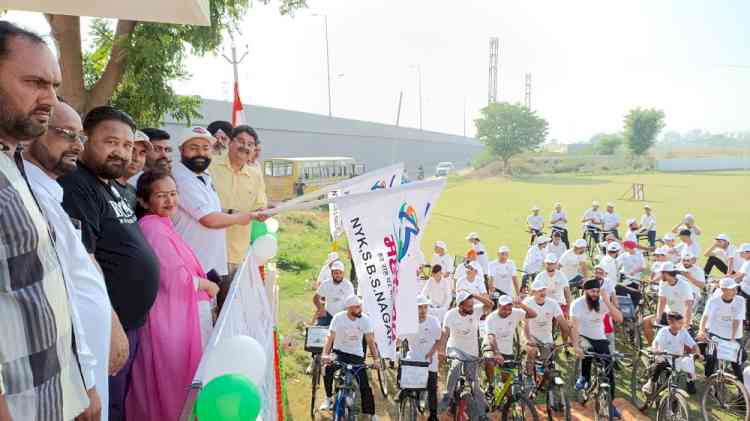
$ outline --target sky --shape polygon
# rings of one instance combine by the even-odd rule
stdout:
[[[745,24],[750,13],[750,2],[743,0],[631,0],[624,2],[581,0],[570,2],[533,0],[514,1],[502,0],[308,0],[309,9],[281,17],[273,0],[266,6],[257,0],[244,20],[236,45],[240,54],[249,51],[239,70],[240,91],[244,103],[324,114],[328,112],[324,22],[322,14],[327,14],[331,69],[333,116],[393,124],[396,120],[399,91],[403,91],[400,125],[419,127],[418,67],[422,73],[423,129],[436,131],[474,135],[474,120],[487,103],[489,37],[500,38],[499,101],[524,102],[524,73],[532,73],[532,108],[549,122],[550,138],[566,143],[588,140],[594,133],[620,131],[625,113],[636,106],[661,108],[666,114],[667,129],[682,132],[698,128],[714,132],[750,130],[750,25]],[[231,101],[232,67],[219,54],[188,59],[191,79],[174,83],[178,93]],[[4,17],[46,34],[50,30],[39,13],[10,12]]]

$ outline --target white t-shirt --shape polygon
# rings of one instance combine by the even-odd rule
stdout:
[[[547,297],[556,301],[562,305],[566,304],[564,292],[564,288],[569,287],[568,279],[559,271],[555,271],[554,275],[551,278],[546,270],[537,274],[534,282],[541,280],[543,282],[547,285]]]
[[[465,290],[472,294],[487,294],[486,286],[483,279],[477,275],[472,282],[466,277],[462,278],[457,282],[456,291]]]
[[[624,236],[623,241],[632,241],[636,243],[637,244],[638,242],[637,231],[633,231],[629,229],[628,230]]]
[[[451,285],[449,279],[442,279],[438,282],[433,278],[427,279],[427,281],[421,293],[430,300],[432,306],[436,307],[447,308],[450,304],[452,297]]]
[[[449,256],[446,252],[442,255],[433,254],[431,261],[432,266],[436,265],[440,265],[443,273],[449,275],[453,273],[454,269],[454,260],[452,256]]]
[[[573,278],[578,275],[582,275],[580,271],[580,264],[586,260],[586,254],[584,253],[577,255],[573,249],[569,249],[560,258],[559,263],[561,267],[560,271],[562,272],[565,277],[569,280]]]
[[[562,228],[566,228],[567,224],[563,221],[567,219],[566,213],[564,211],[556,212],[554,210],[551,214],[550,219],[550,223],[555,227]]]
[[[541,230],[544,222],[544,220],[543,216],[539,215],[532,215],[534,214],[527,216],[527,224],[532,228],[537,230]]]
[[[561,240],[558,245],[554,244],[554,242],[550,242],[547,246],[545,250],[546,254],[553,254],[559,259],[562,255],[567,249],[566,245]]]
[[[541,272],[543,269],[543,262],[545,257],[544,250],[540,249],[538,245],[533,245],[528,249],[523,268],[527,274],[532,274]]]
[[[603,228],[605,231],[614,229],[618,226],[620,219],[618,215],[614,213],[605,212],[602,217],[603,223]]]
[[[750,294],[750,260],[748,261],[743,261],[742,265],[739,271],[740,273],[745,274],[740,285],[741,290],[747,294]]]
[[[325,310],[332,316],[344,310],[345,310],[344,300],[350,295],[354,294],[353,284],[348,280],[344,279],[338,285],[331,279],[326,279],[319,287],[316,292],[317,295],[325,299]]]
[[[449,329],[449,337],[447,343],[447,348],[455,348],[469,355],[479,357],[478,340],[478,332],[480,320],[482,314],[483,305],[475,305],[473,314],[462,316],[459,313],[458,308],[453,308],[446,313],[442,327]]]
[[[494,281],[494,287],[507,294],[513,296],[514,292],[513,282],[512,279],[517,270],[516,266],[513,260],[509,259],[504,263],[502,263],[497,260],[490,262],[489,267],[489,275]]]
[[[484,247],[481,243],[473,244],[473,249],[477,252],[477,262],[481,265],[482,273],[484,274],[488,273],[488,268],[489,260],[488,256]]]
[[[497,311],[492,312],[486,319],[486,332],[487,336],[491,334],[495,336],[495,341],[496,347],[499,353],[507,355],[513,354],[513,336],[518,323],[526,318],[526,313],[523,309],[513,308],[511,313],[508,317],[502,318]]]
[[[607,280],[617,286],[619,279],[620,266],[616,258],[614,258],[610,255],[606,255],[601,259],[600,263],[605,269],[607,273]]]
[[[609,296],[614,298],[616,294],[615,288],[617,284],[613,281],[611,279],[605,278],[600,288],[602,290],[608,294]]]
[[[675,355],[684,355],[684,347],[696,347],[697,345],[686,329],[682,329],[675,335],[671,332],[668,326],[661,328],[657,334],[652,345],[653,352],[666,352]]]
[[[680,263],[681,259],[681,255],[679,249],[676,247],[671,247],[667,245],[663,246],[666,248],[667,254],[667,259],[675,264]]]
[[[732,328],[732,322],[735,320],[740,321],[735,334],[737,338],[742,338],[743,334],[743,322],[745,318],[746,303],[744,298],[738,295],[733,299],[731,303],[726,303],[721,296],[721,291],[717,288],[716,294],[707,301],[704,313],[707,317],[706,328],[709,332],[727,339],[731,338]]]
[[[649,215],[645,214],[641,217],[640,224],[641,228],[647,231],[656,231],[656,220],[654,215],[653,214]]]
[[[365,335],[374,332],[370,318],[364,314],[359,318],[352,320],[348,317],[348,313],[344,311],[335,314],[328,331],[335,332],[335,336],[333,345],[333,349],[342,352],[362,357],[364,356],[363,351],[362,342]]]
[[[660,283],[658,297],[665,297],[667,302],[663,312],[669,312],[673,311],[684,315],[686,308],[686,302],[694,300],[693,291],[688,281],[685,280],[684,277],[678,275],[678,281],[675,285],[671,285],[665,280]]]
[[[680,256],[680,257],[687,252],[693,253],[693,256],[699,257],[701,251],[700,246],[694,241],[689,245],[685,243],[681,243],[675,247]]]
[[[428,315],[424,322],[420,322],[418,328],[418,333],[404,336],[408,342],[409,350],[406,357],[407,361],[414,361],[427,362],[426,356],[435,344],[441,337],[441,330],[440,323],[436,317]],[[438,372],[438,358],[435,354],[429,367],[429,371]]]
[[[563,316],[561,308],[558,302],[552,299],[546,299],[543,305],[537,304],[533,297],[528,297],[522,302],[537,313],[537,317],[527,320],[530,335],[537,340],[546,344],[550,344],[553,342],[552,329],[552,322],[554,318]]]
[[[601,223],[603,215],[600,210],[594,210],[593,208],[589,208],[589,209],[585,211],[583,218],[584,220],[588,220],[590,222],[586,222],[585,225],[592,225]]]
[[[642,273],[645,269],[645,261],[640,251],[636,251],[634,254],[624,253],[618,257],[619,265],[621,269],[621,273],[625,274],[627,277],[632,278],[639,279]]]
[[[572,318],[576,319],[578,323],[579,334],[589,339],[596,340],[606,340],[607,338],[604,329],[603,317],[609,312],[605,303],[600,297],[599,304],[599,311],[596,312],[588,308],[585,296],[581,296],[572,303],[570,314]]]
[[[695,263],[688,271],[690,275],[698,281],[703,283],[705,287],[706,278],[704,270]],[[693,291],[695,299],[695,304],[697,301],[703,294],[703,288],[698,287],[686,279],[686,280],[690,285]],[[676,267],[680,270],[686,270],[683,265],[681,264]]]

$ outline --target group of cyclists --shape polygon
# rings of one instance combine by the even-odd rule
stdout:
[[[444,241],[437,241],[416,301],[419,317],[418,333],[400,338],[402,360],[423,362],[427,368],[426,409],[431,421],[442,411],[449,411],[458,419],[487,419],[488,410],[501,409],[504,415],[515,410],[508,392],[506,408],[494,408],[493,395],[498,382],[510,382],[508,372],[501,369],[513,363],[522,382],[520,399],[539,397],[537,386],[544,370],[541,361],[554,361],[558,349],[576,363],[569,379],[553,379],[567,384],[567,380],[585,397],[596,386],[594,402],[600,408],[599,396],[607,395],[601,419],[619,419],[622,415],[612,403],[618,381],[617,371],[627,360],[635,381],[642,348],[650,352],[651,363],[634,393],[649,395],[662,385],[665,371],[678,370],[687,373],[686,393],[696,394],[694,356],[702,355],[706,379],[716,372],[728,349],[737,352],[730,362],[740,398],[736,413],[747,414],[748,398],[743,382],[744,346],[740,344],[750,311],[750,242],[734,247],[726,234],[720,234],[702,255],[698,240],[703,233],[690,214],[663,236],[657,239],[655,215],[647,204],[640,219],[628,219],[623,227],[612,203],[603,212],[595,201],[581,219],[583,237],[569,243],[567,215],[559,202],[550,216],[551,238],[545,234],[545,221],[536,205],[526,220],[531,242],[519,271],[506,245],[498,248],[496,260],[490,260],[477,232],[466,236],[470,248],[462,259],[452,258]],[[362,302],[355,293],[355,286],[345,278],[344,264],[332,253],[321,270],[314,300],[317,326],[330,326],[321,357],[325,364],[333,360],[350,364],[363,365],[368,347],[376,368],[382,368],[370,318],[362,312]],[[356,373],[361,399],[361,413],[375,418],[374,398],[365,369]],[[324,378],[326,399],[319,410],[335,410],[333,379],[339,365],[327,365]],[[639,346],[631,358],[623,358],[622,342],[615,342],[615,334],[625,335],[623,325],[632,326],[636,336],[624,339]],[[547,395],[548,411],[561,411],[560,419],[570,419],[569,401],[562,391],[561,405],[551,406],[552,395]],[[444,395],[438,397],[438,375],[441,362],[448,361]],[[537,415],[524,413],[511,419],[536,419]],[[698,266],[698,257],[706,257],[705,267]]]

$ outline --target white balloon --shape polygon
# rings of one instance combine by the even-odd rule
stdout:
[[[274,233],[278,231],[279,227],[279,221],[274,218],[270,218],[265,221],[265,222],[267,229],[269,233]]]
[[[265,379],[267,358],[265,351],[259,342],[251,337],[243,335],[237,335],[219,342],[209,355],[206,364],[204,373],[203,384],[206,384],[214,378],[227,374],[239,374],[246,375],[255,385],[259,387],[265,383]]]
[[[260,265],[263,265],[276,255],[278,248],[278,244],[276,238],[269,234],[267,234],[257,238],[253,244],[253,251],[256,262]]]

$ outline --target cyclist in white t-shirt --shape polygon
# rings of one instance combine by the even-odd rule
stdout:
[[[530,245],[534,245],[535,239],[541,235],[544,227],[544,218],[540,214],[540,208],[536,205],[531,208],[532,214],[528,215],[526,221],[528,233],[529,231],[531,235]]]
[[[737,265],[741,260],[737,254],[736,249],[731,243],[729,237],[724,234],[720,234],[715,237],[715,243],[703,254],[707,259],[704,268],[705,275],[709,276],[714,267],[727,276],[732,276],[735,271],[740,269],[741,265]]]
[[[658,324],[663,325],[667,325],[666,313],[673,311],[683,314],[686,323],[691,323],[694,300],[693,290],[689,282],[681,275],[677,271],[675,265],[671,262],[664,262],[660,268],[662,275],[662,281],[659,287],[657,307],[656,313],[648,316],[644,318],[643,325],[644,336],[647,344],[651,344],[654,337],[654,326]]]
[[[522,290],[526,290],[530,281],[533,281],[537,274],[542,271],[545,257],[545,250],[550,238],[546,236],[541,236],[536,239],[536,244],[529,247],[523,265]]]
[[[431,266],[440,265],[442,269],[443,277],[447,279],[453,274],[454,268],[454,258],[448,254],[447,246],[445,242],[440,240],[435,242],[433,255],[431,261]]]
[[[444,278],[442,269],[440,265],[433,265],[431,277],[427,281],[421,293],[424,296],[430,301],[429,308],[429,313],[438,318],[440,322],[450,307],[452,299],[452,287],[449,280]]]
[[[702,233],[702,230],[696,225],[695,218],[692,214],[686,214],[681,222],[675,225],[672,230],[672,233],[677,234],[684,229],[690,230],[693,240],[697,242],[698,238]]]
[[[640,223],[640,232],[645,233],[648,237],[649,246],[653,249],[656,247],[657,227],[656,224],[656,219],[652,212],[652,209],[649,204],[644,204],[644,213],[641,218]]]
[[[600,239],[600,235],[602,228],[603,221],[602,223],[603,213],[599,210],[600,204],[596,201],[592,201],[592,207],[585,211],[582,220],[583,225],[584,223],[584,231],[590,232],[594,239],[597,244],[601,241]]]
[[[572,300],[568,280],[558,269],[558,260],[554,254],[549,254],[544,258],[545,270],[536,275],[535,281],[540,280],[546,284],[546,294],[549,298],[553,299],[559,303],[564,314],[567,318],[568,312],[568,307]]]
[[[667,255],[667,260],[675,264],[679,263],[681,259],[680,253],[677,249],[676,240],[675,236],[671,232],[664,235],[663,240],[663,247],[666,251]]]
[[[341,261],[335,260],[330,265],[331,278],[324,280],[317,290],[313,298],[313,302],[316,308],[316,325],[321,326],[329,326],[333,317],[334,316],[345,309],[344,304],[345,299],[354,293],[354,289],[352,283],[348,280],[344,278],[344,265]]]
[[[565,319],[559,303],[552,299],[547,297],[547,284],[542,280],[532,282],[531,289],[531,295],[522,301],[530,309],[537,313],[536,317],[528,320],[524,327],[524,334],[527,344],[527,371],[531,377],[534,372],[534,361],[539,352],[538,345],[549,345],[554,342],[553,331],[553,320],[557,323],[560,328],[562,333],[568,336],[570,332],[569,322]]]
[[[693,289],[695,308],[702,304],[703,304],[702,299],[704,295],[704,290],[706,282],[706,277],[703,269],[696,265],[697,260],[695,255],[689,252],[683,254],[681,263],[676,266],[676,270],[688,281]]]
[[[719,284],[720,290],[708,300],[701,319],[699,331],[696,337],[697,341],[704,341],[712,336],[735,343],[743,337],[743,323],[746,319],[745,310],[746,300],[737,294],[738,285],[733,278],[727,277],[720,280]],[[706,347],[704,368],[706,377],[710,376],[716,369],[717,362],[716,353],[709,353],[708,347]],[[732,363],[733,371],[738,380],[742,378],[742,364]],[[744,362],[747,350],[741,351],[742,362]]]
[[[638,235],[640,228],[636,219],[631,218],[627,222],[627,229],[623,237],[623,241],[632,241],[638,244]]]
[[[615,213],[615,207],[613,203],[608,203],[605,212],[602,216],[603,228],[603,233],[612,233],[618,240],[620,237],[619,235],[620,219],[619,215]]]
[[[690,379],[687,383],[687,392],[691,395],[696,394],[696,389],[694,381],[695,372],[692,354],[698,354],[698,346],[689,333],[684,327],[684,319],[681,313],[675,312],[671,312],[667,314],[668,326],[661,328],[657,334],[651,347],[654,352],[662,352],[674,355],[685,355],[686,351],[689,355],[675,361],[677,366],[672,369],[683,371],[689,373]],[[642,388],[643,392],[649,395],[652,393],[653,386],[658,382],[660,376],[669,366],[671,361],[663,357],[656,357],[657,363],[648,382]]]
[[[456,292],[465,291],[473,295],[482,297],[488,300],[490,299],[484,279],[480,278],[479,273],[479,266],[477,262],[471,262],[465,265],[465,276],[457,281],[456,288]]]
[[[330,252],[327,257],[326,261],[321,268],[318,275],[316,284],[316,288],[320,286],[324,281],[331,278],[331,269],[330,265],[334,262],[339,260],[339,256],[337,252]]]
[[[601,354],[611,354],[609,341],[606,336],[603,321],[605,315],[609,315],[615,323],[623,323],[622,313],[611,300],[609,294],[601,288],[599,283],[595,278],[584,282],[584,295],[575,300],[571,308],[572,332],[572,341],[578,358],[582,358],[581,369],[581,376],[577,379],[575,387],[579,391],[585,389],[590,382],[592,358],[584,357],[584,348],[590,348],[593,352]],[[614,374],[614,368],[608,374],[610,386],[610,393],[614,400],[616,385]],[[620,418],[619,411],[614,407],[614,418]]]
[[[512,297],[518,297],[519,293],[520,285],[516,274],[517,268],[513,260],[510,259],[510,249],[506,246],[500,246],[497,253],[498,259],[491,262],[488,267],[491,281],[490,285],[495,287],[493,292],[502,295],[508,295]]]
[[[493,360],[487,360],[485,364],[487,379],[494,379],[493,375],[495,366],[502,366],[505,360],[513,360],[515,357],[513,351],[514,334],[520,322],[526,319],[532,319],[536,317],[536,312],[527,306],[519,298],[513,299],[508,295],[503,295],[498,300],[497,310],[493,311],[486,319],[485,352]]]
[[[566,244],[562,240],[562,234],[556,230],[552,235],[552,240],[547,246],[545,250],[545,254],[553,254],[559,259],[562,255],[567,249]]]
[[[684,229],[679,233],[681,243],[675,247],[680,256],[689,253],[695,256],[699,256],[701,251],[700,247],[694,239],[690,230]]]
[[[489,260],[487,255],[486,250],[481,241],[477,233],[471,232],[466,238],[477,255],[477,262],[479,263],[481,270],[481,274],[483,277],[487,277]]]
[[[491,311],[492,303],[489,299],[479,296],[473,296],[465,291],[459,291],[456,298],[457,306],[446,313],[443,323],[443,328],[439,350],[439,354],[443,359],[446,355],[466,360],[479,358],[479,325],[481,317]],[[487,405],[479,384],[478,371],[478,362],[464,362],[463,366],[467,377],[473,380],[474,387],[473,394],[477,408],[482,415],[486,411]],[[454,359],[450,366],[446,391],[440,406],[445,409],[450,406],[459,377],[462,363]]]
[[[645,261],[641,253],[637,248],[637,242],[629,240],[623,242],[625,252],[618,257],[618,265],[620,269],[620,281],[616,288],[617,295],[622,296],[626,295],[630,297],[635,308],[637,308],[642,298],[640,290],[641,278],[642,274],[645,269]]]
[[[362,313],[362,301],[355,295],[350,295],[345,300],[345,310],[335,314],[329,328],[329,333],[323,350],[322,359],[326,365],[324,375],[324,384],[326,399],[321,407],[321,411],[333,408],[333,385],[334,375],[336,370],[334,366],[328,365],[334,354],[337,361],[347,364],[364,364],[364,357],[363,340],[365,340],[376,367],[380,367],[380,359],[377,346],[375,342],[373,325],[369,317]],[[357,371],[357,382],[359,386],[362,405],[362,413],[375,420],[375,405],[366,370]]]
[[[579,239],[574,242],[572,249],[566,251],[559,260],[560,270],[569,281],[569,286],[572,288],[581,286],[584,279],[588,277],[589,272],[589,268],[586,262],[587,258],[586,252],[587,246],[586,240]]]
[[[566,247],[566,248],[570,248],[567,226],[567,216],[560,203],[559,202],[554,204],[553,210],[550,217],[550,224],[552,227],[552,233],[556,232],[560,232],[562,240]]]

